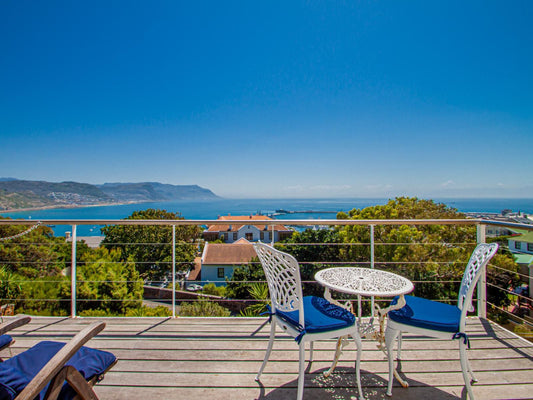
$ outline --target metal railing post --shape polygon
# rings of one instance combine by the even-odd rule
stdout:
[[[482,274],[478,283],[477,292],[478,308],[478,318],[486,318],[487,296],[486,298],[487,274],[487,267]],[[477,224],[477,243],[486,243],[486,224]]]
[[[375,225],[370,225],[370,259],[371,269],[374,269],[375,263],[375,251],[374,246],[375,240],[374,229]],[[374,296],[371,296],[371,317],[374,317]]]
[[[172,317],[175,318],[176,316],[176,307],[175,303],[176,297],[175,291],[176,287],[176,253],[175,249],[176,243],[176,226],[172,224]]]
[[[77,237],[77,225],[72,225],[72,235],[71,258],[71,318],[76,318],[76,259]]]

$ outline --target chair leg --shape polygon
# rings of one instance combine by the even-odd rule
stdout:
[[[303,340],[299,345],[299,374],[298,383],[297,400],[302,400],[303,396],[304,383],[305,369],[305,343]]]
[[[478,382],[478,380],[474,374],[474,373],[471,367],[470,362],[467,355],[466,360],[467,364],[469,373],[471,377],[471,381],[474,382]]]
[[[65,380],[67,381],[77,394],[76,398],[86,400],[99,400],[92,388],[78,370],[77,370],[72,366],[64,366],[51,382],[45,394],[44,400],[56,400],[63,386]]]
[[[470,372],[471,372],[467,356],[466,349],[466,344],[461,340],[459,341],[460,353],[460,359],[463,376],[469,399],[474,400],[474,397],[470,381]]]
[[[352,335],[351,335],[354,340],[356,343],[357,348],[356,365],[356,379],[359,396],[359,400],[363,400],[365,399],[362,391],[361,385],[360,368],[360,364],[362,352],[362,343],[361,338],[358,332],[357,332]]]
[[[400,333],[400,331],[387,328],[385,335],[385,340],[387,352],[389,368],[389,375],[387,391],[386,393],[388,396],[392,396],[392,389],[394,378],[394,356],[393,352],[394,342],[396,338]]]
[[[273,319],[271,325],[270,336],[264,360],[257,375],[256,376],[255,381],[259,381],[261,375],[265,367],[271,353],[275,337],[276,323]]]
[[[397,360],[401,360],[401,353],[403,338],[402,332],[400,330],[398,333],[398,343],[397,356]]]

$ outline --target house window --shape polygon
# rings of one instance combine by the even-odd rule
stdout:
[[[223,233],[222,235],[221,233],[221,238],[223,241],[227,241],[228,239],[228,233]]]
[[[253,233],[246,233],[245,236],[246,240],[251,241],[253,241]]]
[[[260,240],[263,241],[264,239],[264,233],[262,230],[260,233]]]
[[[218,269],[217,267],[217,277],[220,278],[224,278],[225,276],[224,272],[224,268],[223,267],[219,267]]]
[[[237,240],[237,234],[238,236],[237,232],[234,232],[233,235],[233,239],[234,241]]]
[[[527,243],[527,249],[529,252],[533,252],[533,243]]]
[[[516,241],[515,244],[515,249],[521,249],[521,242]]]

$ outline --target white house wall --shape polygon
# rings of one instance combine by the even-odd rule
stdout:
[[[241,239],[246,239],[246,233],[252,233],[253,237],[250,241],[258,241],[260,240],[266,242],[271,242],[271,231],[265,230],[261,230],[254,226],[250,225],[244,225],[237,231],[230,231],[219,234],[221,238],[227,234],[228,239],[224,241],[227,243],[233,243]],[[275,241],[279,240],[278,234],[276,231],[274,237]],[[235,240],[233,234],[237,232],[237,237]],[[265,233],[262,239],[261,237],[261,232]]]
[[[513,252],[517,252],[529,254],[533,254],[533,251],[529,250],[528,249],[528,242],[525,242],[517,241],[509,239],[508,242],[508,246],[510,251]]]
[[[213,283],[217,286],[225,286],[226,282],[226,278],[231,279],[233,275],[234,271],[239,266],[225,265],[202,265],[202,279],[201,284],[204,285],[209,283]],[[218,278],[218,268],[224,268],[224,278]]]

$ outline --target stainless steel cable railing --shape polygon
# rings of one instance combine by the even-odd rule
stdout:
[[[176,305],[182,302],[193,302],[200,298],[214,299],[202,294],[186,291],[187,283],[179,272],[190,267],[194,260],[177,260],[176,250],[183,246],[197,246],[199,250],[204,244],[200,241],[191,243],[176,241],[176,228],[184,226],[232,225],[262,225],[273,231],[275,226],[280,224],[297,227],[316,226],[335,228],[365,226],[369,228],[368,242],[334,243],[309,242],[277,243],[287,249],[299,246],[310,248],[324,246],[339,249],[364,249],[368,258],[355,260],[306,260],[301,262],[302,268],[335,265],[357,265],[373,268],[403,267],[423,270],[429,265],[446,266],[460,261],[466,264],[467,260],[406,260],[376,259],[376,248],[428,246],[453,249],[458,247],[473,248],[477,242],[486,242],[485,232],[487,224],[532,230],[533,226],[474,219],[437,219],[417,220],[413,219],[391,220],[272,220],[250,221],[234,220],[130,220],[41,220],[39,225],[72,225],[70,242],[22,241],[23,236],[18,234],[1,242],[0,266],[14,264],[24,267],[33,266],[40,268],[51,266],[68,270],[58,280],[37,278],[29,280],[11,279],[10,284],[17,286],[30,282],[36,284],[62,286],[62,298],[17,298],[21,302],[58,302],[62,304],[70,303],[70,317],[78,316],[77,305],[84,302],[117,303],[124,301],[133,303],[158,302],[162,300],[161,295],[144,296],[140,299],[130,298],[126,299],[114,298],[101,299],[88,297],[83,294],[83,285],[94,284],[124,286],[142,283],[145,293],[159,291],[169,297],[172,317],[178,316]],[[170,248],[166,259],[118,261],[85,259],[77,252],[84,251],[77,238],[78,225],[111,226],[166,226],[172,228],[172,235],[168,243],[156,242],[121,242],[100,244],[110,250],[122,246],[152,248]],[[410,226],[439,225],[461,227],[476,226],[476,232],[472,242],[382,242],[376,235],[376,227],[396,227],[405,225]],[[95,263],[111,266],[130,262],[136,268],[153,266],[163,272],[157,279],[146,280],[134,279],[80,279],[77,273],[85,268],[92,268]],[[529,296],[514,293],[507,288],[488,282],[486,276],[481,280],[478,292],[477,310],[479,317],[486,317],[487,306],[525,325],[531,324],[529,319],[512,313],[508,308],[495,305],[487,300],[487,289],[501,292],[498,296],[517,296],[525,305],[532,301]],[[17,246],[28,248],[43,246],[44,248],[63,247],[62,257],[46,259],[23,259],[12,251]],[[436,276],[434,280],[412,280],[416,284],[449,285],[448,293],[453,293],[452,286],[459,286],[460,280]],[[487,274],[510,274],[523,281],[531,277],[516,271],[510,271],[497,265],[490,265]],[[0,219],[0,226],[36,226],[36,220],[20,220]],[[219,299],[225,303],[247,303],[251,299]],[[235,284],[264,283],[260,280],[236,281]],[[0,303],[8,302],[14,299],[2,296]],[[214,282],[205,280],[196,282],[203,285]],[[303,284],[317,285],[315,281],[307,280]],[[35,234],[36,229],[26,229],[27,233]],[[455,301],[451,296],[440,300]],[[259,264],[249,261],[248,266]],[[70,298],[64,296],[69,292]]]

